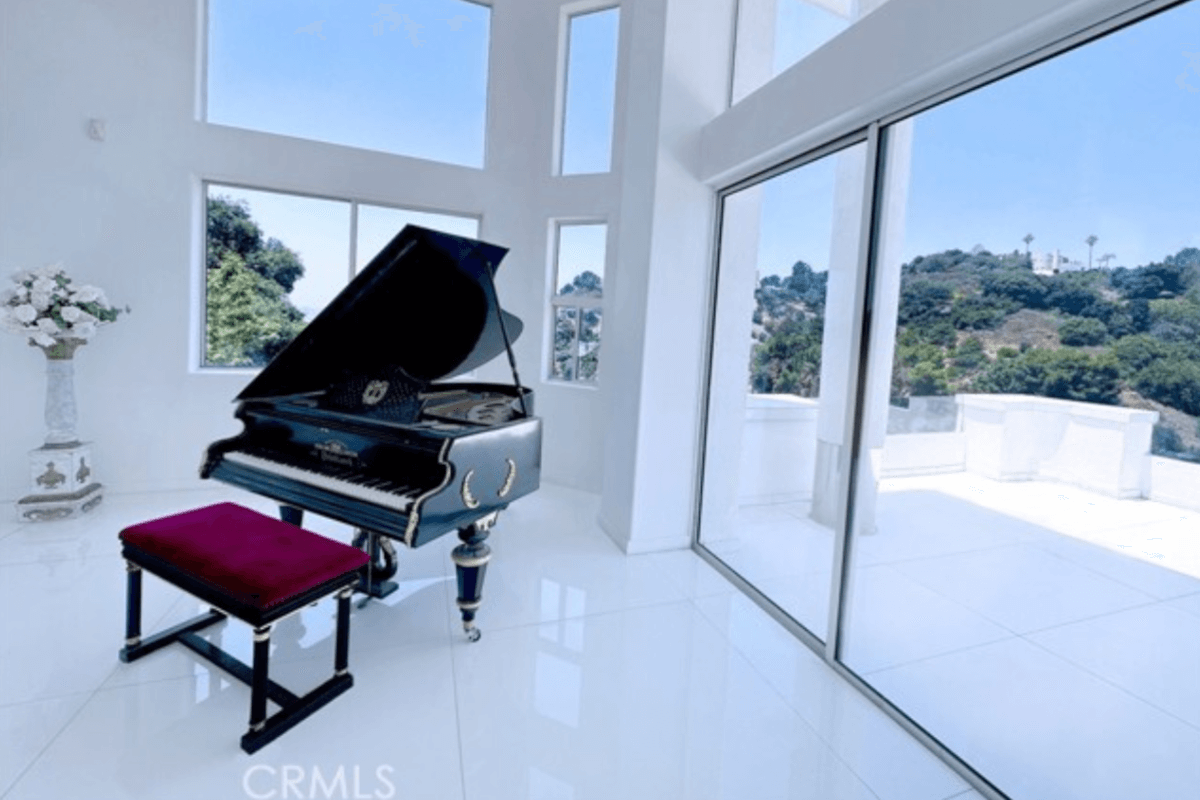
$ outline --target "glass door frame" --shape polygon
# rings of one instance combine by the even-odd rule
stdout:
[[[1008,796],[851,669],[839,657],[845,611],[843,599],[849,578],[856,493],[862,464],[869,455],[862,450],[868,372],[872,362],[871,341],[875,326],[872,312],[877,304],[877,263],[883,219],[889,129],[895,124],[915,117],[919,113],[1062,54],[1177,5],[1200,0],[1149,0],[1085,26],[1072,34],[1033,49],[946,88],[917,95],[913,101],[892,112],[859,121],[859,127],[771,167],[717,189],[710,250],[707,334],[703,352],[705,393],[700,408],[692,526],[692,550],[825,662],[829,667],[943,761],[987,800],[1009,800]],[[849,350],[859,353],[849,396],[853,397],[845,477],[840,480],[838,503],[843,509],[840,527],[835,530],[828,636],[823,641],[783,611],[760,590],[705,548],[700,540],[710,392],[713,375],[713,347],[717,321],[717,290],[720,274],[721,234],[727,196],[861,142],[866,142],[863,201],[856,271],[855,341]]]

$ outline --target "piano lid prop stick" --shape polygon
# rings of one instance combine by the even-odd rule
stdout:
[[[499,305],[498,294],[494,281],[493,267],[490,260],[484,259],[487,275],[493,291],[492,297],[496,308],[498,320],[508,359],[517,391],[517,395],[523,417],[528,418],[528,414],[523,391],[510,341],[504,321],[502,310]]]

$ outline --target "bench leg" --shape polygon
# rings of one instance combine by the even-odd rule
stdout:
[[[126,561],[127,577],[127,603],[126,636],[125,644],[126,648],[136,647],[141,643],[140,632],[141,606],[142,568],[132,562]]]
[[[251,692],[251,709],[249,725],[251,733],[259,731],[265,726],[266,713],[271,624],[254,629]]]
[[[349,624],[350,602],[353,589],[347,588],[337,594],[337,614],[335,660],[335,677],[348,673]]]

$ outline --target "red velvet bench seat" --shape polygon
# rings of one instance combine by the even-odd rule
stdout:
[[[119,653],[121,661],[130,662],[177,641],[251,686],[250,728],[240,741],[247,754],[257,751],[353,685],[348,666],[350,596],[368,559],[365,552],[232,503],[221,503],[133,525],[119,532],[127,567],[127,614],[125,647]],[[278,620],[333,594],[338,595],[334,676],[303,696],[297,696],[268,678],[271,625]],[[212,606],[214,610],[143,640],[140,633],[142,569],[148,571]],[[222,620],[229,614],[254,627],[253,666],[248,666],[195,632]],[[268,698],[281,708],[267,718]]]

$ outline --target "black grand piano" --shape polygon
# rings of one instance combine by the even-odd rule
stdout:
[[[371,555],[359,588],[370,597],[382,597],[395,590],[396,554],[393,539],[415,548],[454,530],[463,542],[453,550],[464,629],[471,640],[480,638],[474,623],[490,549],[484,542],[498,515],[510,502],[539,488],[542,423],[533,416],[533,391],[520,385],[510,344],[522,330],[521,320],[499,308],[493,277],[506,248],[409,225],[405,227],[283,351],[239,394],[236,415],[244,424],[242,433],[209,446],[200,474],[279,500],[282,519],[300,525],[305,510],[356,526],[355,544]],[[507,351],[514,385],[448,381],[487,362]]]

